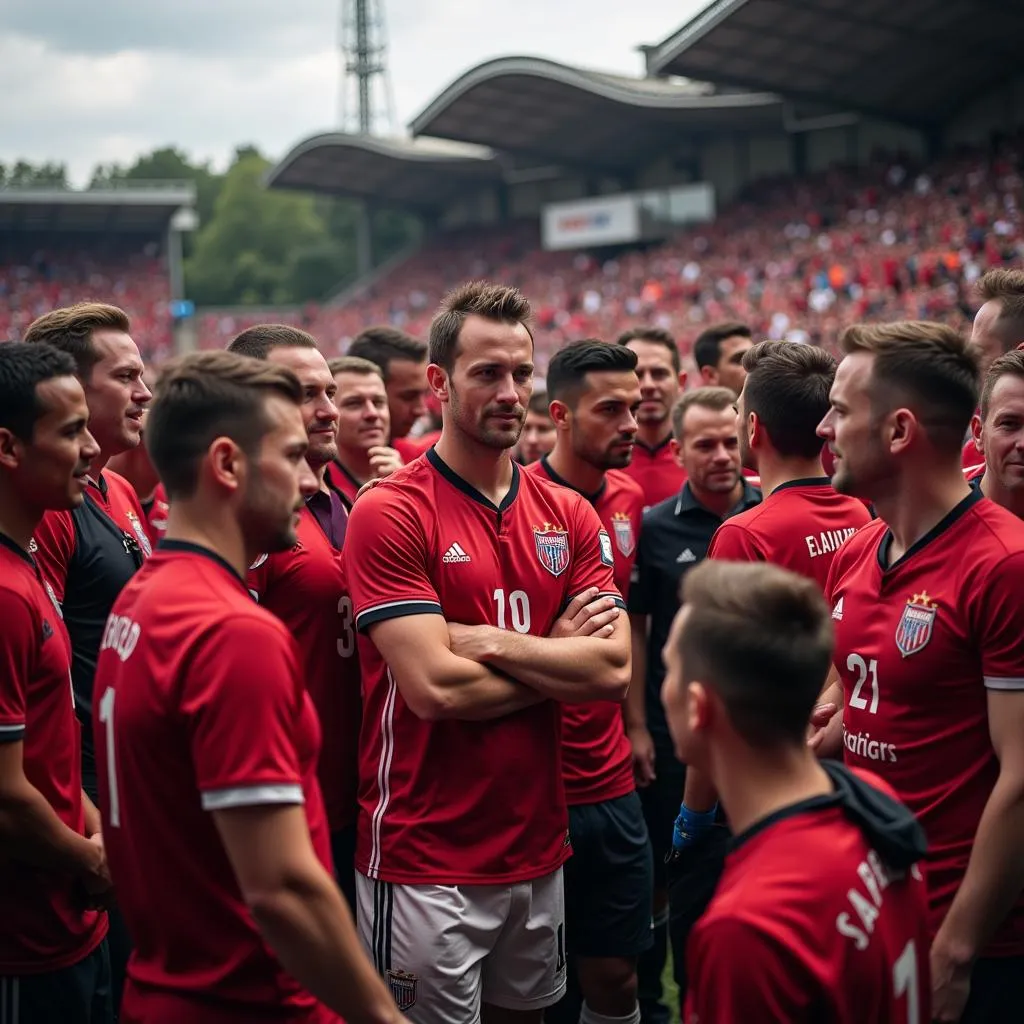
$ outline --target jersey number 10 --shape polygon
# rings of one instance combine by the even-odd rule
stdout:
[[[496,605],[497,628],[502,629],[508,629],[506,623],[510,618],[512,627],[518,633],[529,633],[531,625],[531,620],[529,598],[523,590],[514,590],[506,597],[505,589],[496,589],[492,595]]]

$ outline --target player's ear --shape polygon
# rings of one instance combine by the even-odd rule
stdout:
[[[22,460],[23,444],[9,428],[0,428],[0,465],[9,470],[16,469]]]
[[[686,385],[688,379],[688,375],[687,371],[681,370],[678,375],[678,380],[680,392],[685,391]]]
[[[238,490],[244,480],[246,457],[239,447],[231,438],[220,436],[212,442],[207,453],[206,462],[210,476],[217,485],[233,493]]]
[[[449,399],[449,379],[448,374],[443,368],[436,364],[430,363],[427,368],[427,378],[428,384],[439,401],[444,402]]]
[[[752,449],[763,446],[764,439],[767,436],[763,425],[755,412],[750,412],[746,417],[746,423],[741,425],[740,429],[746,429],[748,438],[748,447]]]
[[[983,454],[983,426],[981,418],[979,414],[975,413],[972,417],[971,424],[971,432],[975,446],[978,452]]]
[[[683,467],[681,449],[680,443],[674,436],[670,436],[669,443],[669,450],[678,466]]]
[[[712,694],[704,684],[698,681],[691,681],[686,688],[686,702],[688,731],[693,734],[705,734],[713,718],[712,703]]]
[[[719,381],[719,377],[717,367],[707,365],[700,367],[701,384],[705,386],[716,386]]]
[[[909,409],[900,408],[895,410],[887,417],[885,430],[888,435],[887,441],[890,452],[894,453],[903,451],[918,433],[923,433],[919,419]]]
[[[568,424],[571,418],[571,410],[565,402],[556,399],[551,401],[549,408],[549,414],[554,424],[556,429],[564,429]]]

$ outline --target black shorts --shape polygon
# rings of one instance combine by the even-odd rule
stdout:
[[[651,945],[652,855],[639,798],[634,791],[616,799],[569,808],[569,828],[573,854],[564,866],[567,948],[570,955],[586,957],[636,957]]]
[[[71,966],[48,972],[17,977],[0,976],[0,1023],[5,1024],[111,1024],[113,1014],[107,942],[105,938],[90,954]]]
[[[665,891],[668,887],[665,860],[672,847],[673,828],[683,797],[685,778],[685,767],[672,752],[661,748],[656,748],[655,768],[656,778],[650,785],[638,790],[648,831],[654,862],[654,889]]]

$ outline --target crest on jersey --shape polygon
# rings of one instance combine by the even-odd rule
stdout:
[[[558,525],[546,523],[541,527],[534,527],[535,545],[539,560],[546,570],[557,578],[568,568],[570,557],[568,538],[568,532]]]
[[[635,544],[632,522],[628,514],[619,512],[612,515],[612,523],[616,544],[622,555],[627,558],[634,552]]]
[[[932,637],[934,624],[937,613],[937,604],[923,591],[908,599],[898,624],[895,637],[897,648],[904,657],[917,653],[927,645]]]
[[[139,519],[133,511],[130,510],[126,512],[126,516],[131,526],[140,547],[147,557],[152,556],[152,547],[149,539],[145,532]]]
[[[399,1010],[404,1012],[412,1007],[417,1002],[417,994],[418,976],[412,973],[392,969],[388,969],[385,973],[387,982],[394,1000]]]

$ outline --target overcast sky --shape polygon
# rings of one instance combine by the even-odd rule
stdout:
[[[237,143],[253,142],[275,159],[308,135],[337,126],[339,82],[338,27],[340,0],[0,0],[0,162],[18,159],[66,161],[76,183],[82,184],[96,162],[130,162],[139,153],[170,142],[221,167]],[[704,0],[384,0],[390,39],[389,63],[399,132],[445,85],[482,60],[513,54],[539,55],[572,64],[635,75],[643,69],[638,44],[660,42],[706,4]]]

